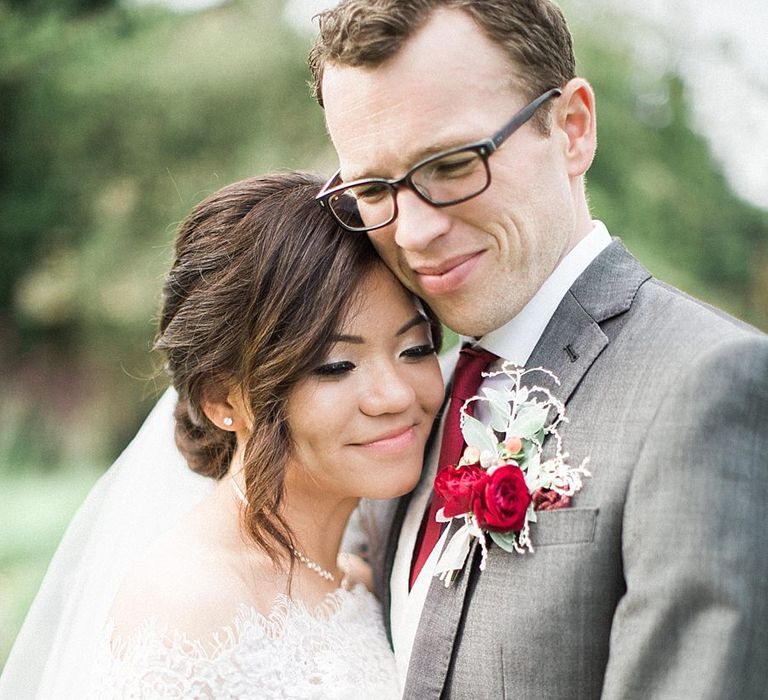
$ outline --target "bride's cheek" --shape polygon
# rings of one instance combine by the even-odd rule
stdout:
[[[430,416],[434,417],[438,411],[443,402],[445,389],[441,371],[436,356],[434,362],[430,367],[428,373],[423,377],[422,384],[424,397],[422,401],[426,411]]]

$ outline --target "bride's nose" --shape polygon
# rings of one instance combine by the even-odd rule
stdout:
[[[361,392],[359,399],[360,410],[367,415],[371,416],[396,413],[400,413],[408,409],[413,403],[415,399],[415,390],[411,383],[398,372],[398,368],[390,364],[382,364],[376,367],[376,372],[371,372]]]

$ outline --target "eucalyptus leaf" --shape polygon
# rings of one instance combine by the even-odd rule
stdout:
[[[500,402],[493,400],[489,403],[491,419],[491,426],[496,432],[504,433],[510,421],[511,413],[511,408],[509,404],[505,402]]]
[[[525,477],[527,484],[535,484],[540,478],[542,472],[540,454],[537,450],[534,450],[526,460],[525,463],[526,468]]]
[[[491,426],[495,431],[504,432],[510,420],[511,414],[511,407],[510,402],[512,398],[511,394],[507,391],[499,390],[491,388],[483,388],[482,392],[485,396],[489,405],[491,420]]]
[[[523,442],[523,448],[524,458],[526,462],[534,458],[534,455],[540,454],[540,449],[535,442],[529,439],[525,439]]]
[[[528,404],[521,407],[516,417],[507,430],[507,437],[515,436],[522,438],[530,438],[542,430],[547,418],[548,413],[547,409],[541,406],[532,404]]]
[[[497,544],[499,547],[508,552],[515,552],[514,542],[516,542],[515,535],[514,533],[503,533],[490,531],[489,534],[493,542]]]
[[[470,416],[465,416],[462,428],[462,434],[466,444],[476,447],[481,451],[488,450],[496,452],[497,444],[496,438],[483,423]]]
[[[481,390],[483,395],[490,401],[497,401],[501,403],[508,403],[512,397],[510,392],[487,387]]]

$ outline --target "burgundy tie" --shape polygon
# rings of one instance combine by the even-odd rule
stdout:
[[[464,442],[460,427],[460,410],[466,400],[476,395],[483,378],[481,374],[498,356],[480,348],[472,348],[467,343],[462,347],[455,370],[450,399],[444,424],[440,454],[438,462],[438,470],[458,463],[463,452]],[[435,515],[445,502],[441,496],[433,491],[431,504],[423,521],[417,538],[411,567],[410,588],[412,588],[422,568],[440,537],[443,524],[436,522]],[[471,415],[473,403],[466,409]]]

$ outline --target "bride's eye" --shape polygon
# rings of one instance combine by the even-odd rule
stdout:
[[[431,344],[423,344],[407,348],[401,354],[402,357],[414,359],[428,356],[434,353],[436,348]]]
[[[322,378],[325,377],[340,377],[350,372],[355,369],[355,365],[351,362],[347,361],[338,361],[321,365],[313,370],[313,374]]]

